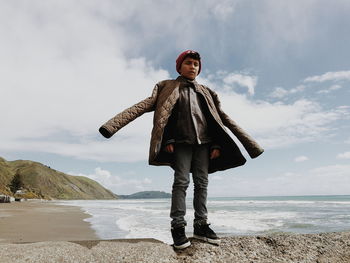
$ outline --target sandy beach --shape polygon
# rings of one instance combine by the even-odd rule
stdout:
[[[346,232],[315,234],[275,234],[263,236],[235,236],[222,238],[221,246],[212,245],[190,238],[192,246],[181,251],[177,251],[171,246],[155,239],[135,239],[99,240],[88,223],[82,220],[89,216],[83,213],[78,207],[56,205],[50,202],[29,202],[0,204],[0,263],[27,262],[104,262],[127,262],[132,263],[139,262],[167,262],[208,263],[215,262],[220,263],[224,262],[255,263],[293,262],[314,263],[350,263],[350,232]]]
[[[98,238],[88,222],[83,221],[84,219],[89,217],[89,215],[84,213],[78,207],[70,206],[62,206],[54,204],[49,201],[38,201],[29,201],[6,203],[0,203],[0,243],[30,242],[47,241],[87,240],[93,240]]]

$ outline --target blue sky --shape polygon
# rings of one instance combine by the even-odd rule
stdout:
[[[272,0],[184,1],[162,1],[0,1],[0,69],[0,95],[0,155],[8,160],[27,159],[41,162],[58,170],[75,175],[84,175],[96,180],[119,195],[146,190],[171,191],[173,172],[169,167],[154,167],[147,164],[149,142],[152,125],[152,114],[145,114],[106,141],[98,132],[99,126],[117,113],[149,96],[156,82],[164,79],[176,78],[175,59],[182,50],[193,49],[201,52],[203,69],[197,80],[215,90],[220,96],[223,109],[264,147],[265,153],[252,161],[241,147],[248,160],[245,166],[210,175],[209,196],[299,195],[318,194],[350,194],[350,104],[350,51],[350,2],[338,0],[330,1],[321,0],[287,1]],[[192,189],[188,189],[188,195],[192,196]]]

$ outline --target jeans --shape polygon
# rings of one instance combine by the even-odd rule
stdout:
[[[173,227],[182,226],[187,224],[184,218],[186,211],[186,191],[189,185],[190,181],[189,173],[192,172],[192,174],[194,185],[194,192],[193,205],[195,212],[194,217],[194,223],[208,220],[207,219],[207,209],[206,205],[207,199],[208,174],[209,156],[209,144],[194,145],[186,144],[175,144],[174,155],[174,182],[172,188],[172,199],[170,217],[172,218],[171,225]]]

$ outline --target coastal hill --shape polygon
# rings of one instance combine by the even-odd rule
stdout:
[[[119,195],[117,196],[121,199],[152,199],[167,198],[171,198],[171,194],[161,191],[141,191],[143,192],[139,192],[129,195]]]
[[[12,196],[16,189],[20,188],[24,191],[23,198],[30,198],[57,199],[63,199],[67,200],[74,199],[116,199],[119,197],[93,180],[82,176],[72,176],[56,170],[37,162],[24,160],[8,161],[0,157],[0,194],[6,194]]]
[[[14,175],[14,174],[10,165],[6,160],[0,157],[0,194],[2,193],[4,194],[11,195],[11,193],[10,188],[9,188],[5,186],[9,185]]]

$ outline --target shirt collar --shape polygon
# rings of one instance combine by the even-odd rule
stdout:
[[[198,84],[196,80],[191,80],[184,77],[180,75],[181,76],[178,76],[176,80],[182,82],[180,83],[184,83],[193,84],[195,86],[197,84]]]

